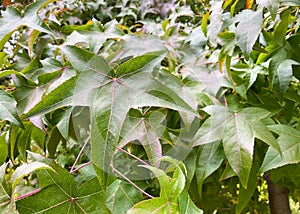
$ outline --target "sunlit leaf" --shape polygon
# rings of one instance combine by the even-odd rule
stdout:
[[[208,37],[210,42],[214,45],[216,45],[216,41],[217,37],[218,34],[221,29],[223,23],[222,18],[222,13],[223,11],[222,6],[223,2],[221,1],[215,1],[217,0],[210,2],[211,6],[211,11],[212,11],[210,15],[210,23],[207,27],[207,37]]]
[[[0,32],[0,49],[2,49],[5,42],[8,40],[11,33],[16,30],[20,27],[25,25],[26,26],[30,27],[36,30],[50,34],[52,34],[52,32],[49,28],[41,19],[38,15],[38,13],[39,9],[45,5],[46,5],[53,1],[54,0],[40,0],[29,5],[23,10],[25,11],[20,11],[15,7],[8,7],[2,15],[3,16],[0,20],[1,31]]]
[[[245,56],[248,57],[259,35],[262,28],[262,23],[263,19],[262,14],[262,10],[253,11],[251,10],[243,10],[238,16],[239,23],[236,28],[235,30],[236,38],[238,44]]]

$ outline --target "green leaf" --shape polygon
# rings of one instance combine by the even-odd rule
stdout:
[[[160,195],[158,198],[154,198],[147,200],[142,201],[136,204],[127,212],[128,214],[143,213],[157,213],[161,214],[166,213],[202,213],[193,203],[188,194],[187,191],[184,191],[185,183],[185,168],[183,164],[169,157],[164,157],[160,160],[170,162],[172,166],[176,167],[173,173],[173,177],[169,177],[166,172],[160,169],[150,166],[142,165],[146,168],[152,171],[157,178],[160,184]]]
[[[33,130],[33,125],[30,123],[25,122],[25,128],[23,129],[18,137],[17,141],[17,145],[18,151],[22,160],[27,161],[27,157],[26,150],[30,150],[31,136],[32,128]]]
[[[269,129],[273,132],[279,135],[278,139],[277,139],[279,144],[281,148],[282,153],[281,155],[278,151],[271,147],[268,150],[265,156],[264,160],[260,169],[260,172],[265,172],[285,165],[299,163],[300,161],[300,157],[298,152],[300,149],[300,131],[297,130],[291,127],[286,125],[279,124],[277,125],[273,125],[269,126]]]
[[[239,190],[238,201],[237,200],[236,212],[237,214],[241,213],[248,203],[253,195],[257,185],[258,176],[259,166],[259,162],[258,160],[254,160],[253,163],[249,178],[247,186],[247,188],[241,186]],[[256,155],[255,157],[257,157]]]
[[[13,162],[15,158],[15,153],[17,146],[17,141],[22,131],[23,130],[19,127],[13,124],[12,125],[10,129],[9,136],[9,140],[10,158]]]
[[[34,102],[35,106],[28,106],[32,108],[23,116],[26,118],[38,115],[47,113],[54,110],[58,109],[64,106],[70,106],[74,104],[75,100],[73,96],[73,92],[74,88],[76,88],[77,77],[71,77],[73,78],[69,79],[62,84],[57,87],[44,97],[41,97],[44,91],[40,91],[37,87],[36,92],[41,98],[42,99],[36,100],[38,102]],[[33,91],[29,91],[30,94]]]
[[[77,214],[78,213],[110,213],[105,204],[105,194],[101,191],[98,180],[95,178],[85,182],[78,188],[74,179],[67,171],[56,164],[55,163],[41,157],[36,156],[37,158],[49,163],[49,165],[56,171],[42,170],[38,172],[38,177],[41,189],[41,191],[35,194],[17,201],[17,208],[20,213],[69,213]]]
[[[136,203],[142,200],[143,200],[143,196],[141,192],[134,188],[133,186],[118,179],[111,184],[107,187],[107,195],[106,204],[112,213],[116,213],[120,214],[124,213],[125,214],[127,210],[128,210]]]
[[[165,201],[160,198],[155,198],[153,199],[145,200],[138,203],[134,205],[134,207],[129,210],[128,210],[127,214],[139,214],[143,213],[152,214],[156,214],[175,213],[179,213],[179,205],[175,202],[171,202]]]
[[[8,163],[5,163],[1,165],[0,170],[0,210],[1,213],[9,214],[13,213],[17,213],[15,207],[14,203],[14,199],[11,197],[12,193],[11,187],[9,183],[7,181],[5,176],[6,170]]]
[[[0,157],[0,164],[2,165],[5,161],[7,158],[9,153],[8,152],[8,145],[5,139],[7,134],[2,134],[0,137],[0,152],[1,150]]]
[[[219,168],[225,158],[221,143],[222,142],[218,141],[213,143],[202,145],[200,146],[196,166],[196,177],[199,195],[201,196],[203,183],[206,178]]]
[[[293,65],[298,64],[296,61],[288,59],[287,59],[283,61],[282,61],[274,72],[276,73],[271,72],[274,75],[272,81],[273,79],[273,89],[279,92],[282,96],[285,94],[292,79],[293,73]]]
[[[122,139],[119,144],[119,147],[122,148],[129,143],[135,141],[133,140],[138,140],[144,148],[147,155],[147,157],[151,164],[155,164],[153,163],[162,156],[162,148],[160,140],[166,128],[162,123],[166,120],[166,112],[159,111],[152,111],[146,114],[141,114],[141,112],[137,110],[130,110],[122,128],[122,132],[121,133]]]
[[[122,33],[114,26],[117,24],[116,20],[113,20],[105,24],[103,28],[102,23],[93,18],[92,21],[82,26],[74,26],[66,25],[62,27],[62,32],[67,33],[69,34],[71,30],[72,32],[67,38],[64,43],[64,45],[73,45],[86,43],[91,51],[94,53],[97,53],[105,42],[109,39],[114,39],[118,38],[122,36]]]
[[[166,47],[164,46],[163,41],[157,36],[150,35],[146,35],[142,37],[137,36],[133,34],[127,34],[122,37],[122,38],[125,42],[120,51],[120,53],[119,58],[134,57],[144,55],[151,52],[157,52],[166,51]]]
[[[141,70],[145,68],[144,67],[148,65],[148,63],[156,59],[158,55],[154,54],[146,54],[148,55],[139,56],[129,60],[125,62],[118,67],[115,72],[115,77],[119,77],[123,75],[132,74]],[[163,51],[161,52],[160,53],[162,54],[165,52]],[[159,52],[157,53],[159,54]]]
[[[197,214],[203,214],[203,211],[198,208],[191,199],[189,195],[185,190],[180,196],[179,199],[179,213],[182,214],[192,214],[190,213]]]
[[[50,34],[52,34],[52,32],[49,28],[41,19],[38,15],[38,11],[44,6],[55,0],[40,0],[29,5],[23,10],[25,11],[20,11],[15,7],[9,7],[2,13],[2,17],[0,20],[1,31],[0,34],[0,49],[2,49],[4,44],[9,38],[12,32],[25,25],[36,30]]]
[[[69,134],[69,130],[71,114],[72,114],[73,108],[70,108],[66,110],[63,114],[61,118],[57,124],[57,128],[62,136],[65,140],[68,140]]]
[[[58,145],[60,141],[62,136],[61,135],[57,127],[56,126],[52,128],[50,133],[49,134],[49,138],[46,144],[46,147],[48,151],[49,158],[55,158],[56,150]]]
[[[281,12],[280,17],[280,22],[276,29],[274,33],[275,39],[277,43],[278,44],[282,46],[285,42],[286,40],[286,36],[289,25],[290,23],[291,13],[292,12],[288,9]]]
[[[17,168],[11,176],[11,181],[13,190],[16,187],[23,178],[24,177],[33,172],[37,170],[43,170],[41,169],[52,170],[54,173],[54,169],[48,165],[44,163],[38,162],[32,162],[28,164],[27,163],[23,163],[22,165]]]
[[[23,127],[23,125],[20,119],[16,110],[16,107],[17,103],[13,97],[3,90],[0,90],[0,119],[5,120],[7,120],[21,127]]]
[[[242,185],[246,188],[252,164],[254,143],[254,139],[257,138],[270,145],[280,152],[280,148],[277,142],[264,123],[259,120],[267,118],[270,113],[262,108],[251,107],[242,109],[241,111],[233,112],[222,106],[209,106],[202,109],[212,116],[206,120],[197,132],[193,140],[195,146],[217,141],[222,139],[225,155],[229,162],[229,163],[233,170],[238,176]]]
[[[262,27],[263,18],[261,9],[256,10],[258,11],[247,10],[243,10],[237,17],[239,23],[236,28],[235,30],[236,38],[238,44],[246,58],[248,58],[251,51],[261,31]]]

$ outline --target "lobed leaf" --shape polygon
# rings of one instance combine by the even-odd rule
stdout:
[[[200,128],[193,139],[194,143],[194,146],[210,143],[222,139],[225,155],[229,162],[229,163],[233,170],[238,176],[242,185],[246,188],[252,164],[254,143],[254,139],[257,138],[270,145],[280,152],[280,148],[276,140],[265,125],[259,120],[266,118],[271,113],[261,108],[251,107],[242,109],[241,111],[233,112],[222,106],[209,106],[202,109],[212,116],[206,120]]]
[[[300,131],[297,130],[289,126],[281,124],[277,124],[279,125],[272,125],[268,127],[271,131],[279,135],[278,139],[277,139],[281,149],[281,153],[278,152],[278,151],[271,147],[267,150],[264,160],[260,169],[260,172],[265,172],[285,165],[299,163],[300,161],[299,155],[300,147]]]
[[[258,11],[247,10],[243,10],[237,17],[239,21],[239,23],[236,28],[235,32],[237,43],[241,49],[246,58],[248,58],[251,51],[261,31],[262,27],[263,18],[261,9],[256,10]]]

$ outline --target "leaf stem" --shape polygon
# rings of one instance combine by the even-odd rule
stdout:
[[[92,161],[88,161],[90,162],[87,162],[83,164],[77,168],[72,170],[70,170],[70,174],[71,174],[79,170],[92,163]]]
[[[21,200],[22,199],[30,196],[36,194],[41,191],[41,188],[39,188],[31,192],[29,192],[27,193],[19,196],[14,199],[16,200]]]
[[[138,186],[132,181],[119,171],[114,167],[112,163],[110,165],[112,169],[112,171],[116,173],[128,182],[134,187],[138,190],[143,194],[149,197],[149,198],[153,198],[155,197],[146,192]]]
[[[150,165],[148,163],[138,157],[133,154],[132,154],[129,152],[117,146],[116,145],[116,149],[118,149],[118,150],[123,152],[127,154],[137,160],[146,165]]]
[[[80,167],[76,169],[75,168],[76,165],[79,160],[79,159],[81,156],[84,150],[84,149],[89,141],[90,139],[90,135],[86,140],[79,153],[76,158],[76,159],[73,164],[70,171],[71,174],[79,169],[83,167],[83,164],[81,167]],[[85,165],[84,166],[89,165],[87,164]]]

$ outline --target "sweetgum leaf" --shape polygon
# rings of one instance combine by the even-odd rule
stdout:
[[[263,10],[259,9],[257,11],[247,10],[243,10],[237,17],[239,21],[239,23],[236,28],[235,30],[236,38],[237,42],[243,53],[246,57],[249,57],[249,55],[261,31],[262,27],[262,23],[263,19],[262,15],[262,11]]]
[[[200,145],[222,140],[225,155],[229,162],[229,163],[233,170],[238,176],[242,185],[246,188],[252,164],[254,143],[254,139],[257,138],[270,145],[279,152],[281,151],[277,141],[270,132],[265,124],[259,120],[266,118],[270,113],[264,109],[260,108],[252,107],[242,109],[241,111],[233,112],[227,108],[222,106],[208,106],[202,109],[212,116],[206,120],[195,135],[194,140],[194,146]]]
[[[281,124],[277,124],[279,125],[273,125],[269,126],[269,129],[273,132],[279,135],[278,139],[277,139],[281,149],[281,151],[283,153],[279,153],[275,148],[271,147],[268,149],[261,167],[259,172],[265,172],[285,165],[299,163],[300,161],[299,155],[300,145],[300,131],[297,130],[289,126]]]
[[[38,172],[38,177],[41,189],[41,191],[28,197],[21,199],[16,202],[17,208],[20,213],[72,213],[76,214],[81,213],[110,213],[110,212],[105,205],[105,195],[100,188],[98,180],[96,178],[86,181],[78,188],[74,179],[70,173],[53,162],[44,158],[38,157],[43,161],[50,164],[49,165],[56,171],[42,170]]]
[[[202,145],[201,144],[199,154],[198,156],[196,166],[196,172],[195,170],[199,195],[201,196],[202,190],[202,185],[205,179],[220,167],[225,157],[224,154],[220,141],[218,141],[213,143]]]
[[[48,165],[44,163],[38,162],[32,162],[30,163],[24,163],[16,169],[12,175],[11,176],[11,181],[13,188],[14,189],[17,184],[24,178],[22,177],[29,176],[27,175],[33,172],[33,171],[45,169],[54,171],[54,169]]]
[[[16,110],[16,107],[17,103],[13,97],[3,90],[0,90],[0,119],[5,120],[7,120],[21,127],[23,127],[23,125],[20,119]]]
[[[38,15],[38,10],[39,12],[40,8],[47,4],[55,0],[40,0],[29,5],[23,10],[25,11],[19,11],[17,8],[13,7],[8,7],[2,15],[3,16],[0,20],[1,31],[0,32],[0,49],[2,49],[4,44],[9,38],[12,32],[25,25],[26,26],[45,33],[52,34],[52,32],[50,29],[42,20]]]
[[[168,157],[165,157],[160,160],[169,161],[176,166],[175,171],[174,169],[173,177],[169,177],[163,170],[150,166],[142,166],[152,171],[157,178],[160,184],[160,195],[159,197],[146,200],[140,202],[136,204],[127,212],[128,214],[149,213],[186,213],[190,212],[195,213],[202,213],[193,203],[184,189],[185,185],[185,170],[184,165],[180,162],[177,163],[172,159]]]
[[[131,185],[130,184],[120,180],[117,180],[113,182],[113,183],[109,185],[107,189],[107,193],[106,204],[112,213],[116,213],[120,214],[124,213],[128,210],[136,203],[142,200],[143,200],[143,196],[141,192],[136,189]]]

